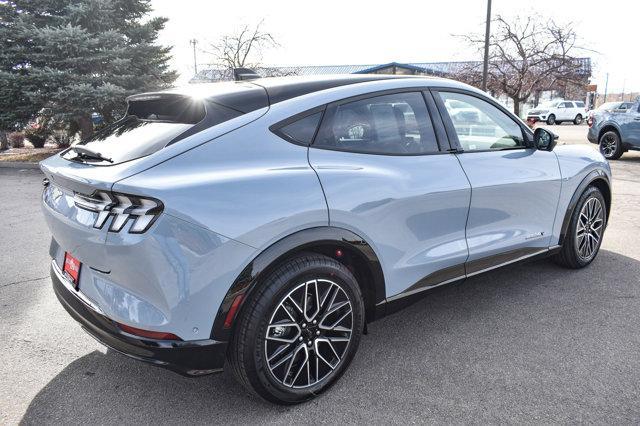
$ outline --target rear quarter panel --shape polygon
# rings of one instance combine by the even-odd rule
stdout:
[[[305,228],[328,225],[327,205],[317,176],[307,162],[307,148],[289,143],[268,131],[269,120],[259,120],[251,124],[184,153],[144,172],[118,182],[114,186],[114,191],[146,195],[160,199],[165,205],[165,213],[177,217],[253,247],[260,248],[289,234]]]

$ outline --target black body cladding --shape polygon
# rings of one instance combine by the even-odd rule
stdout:
[[[74,319],[79,322],[85,331],[97,340],[110,348],[127,356],[171,370],[186,376],[196,376],[221,371],[224,366],[227,343],[212,340],[186,341],[160,340],[137,338],[122,332],[113,321],[89,308],[62,283],[52,268],[51,275],[54,291],[61,304]]]
[[[355,257],[354,261],[364,266],[368,271],[367,283],[369,298],[365,304],[367,321],[372,321],[381,314],[375,306],[385,301],[385,288],[384,279],[380,263],[372,248],[359,236],[348,230],[332,227],[318,227],[301,231],[291,235],[277,242],[258,255],[240,274],[227,293],[217,313],[211,334],[211,338],[216,340],[227,341],[233,332],[233,328],[225,328],[224,323],[233,301],[238,295],[244,295],[243,303],[249,293],[259,285],[260,279],[265,276],[282,262],[294,254],[308,250],[313,251],[325,251],[325,254],[334,257],[335,249],[343,249],[346,258],[350,254]],[[242,309],[242,305],[236,313],[236,319]]]

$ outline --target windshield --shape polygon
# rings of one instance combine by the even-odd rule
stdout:
[[[596,109],[599,110],[603,110],[607,111],[612,110],[617,108],[622,104],[619,102],[609,102],[601,105]]]

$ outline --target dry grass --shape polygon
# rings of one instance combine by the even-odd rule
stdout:
[[[44,148],[40,149],[26,148],[14,148],[7,150],[0,153],[0,162],[23,162],[36,163],[53,155],[62,150],[58,148]]]

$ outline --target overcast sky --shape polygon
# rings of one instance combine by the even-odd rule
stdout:
[[[252,25],[264,19],[264,30],[271,32],[281,46],[264,51],[263,63],[267,65],[313,65],[376,64],[390,62],[426,62],[482,59],[479,54],[465,45],[455,34],[483,32],[486,10],[486,0],[412,1],[383,1],[327,0],[317,1],[261,0],[216,1],[208,0],[152,0],[155,15],[168,17],[169,21],[160,36],[160,43],[174,46],[174,68],[182,74],[179,82],[186,82],[193,74],[193,53],[188,40],[195,38],[199,41],[199,48],[204,49],[225,34],[233,33],[246,24]],[[609,73],[609,93],[634,90],[640,91],[640,57],[635,36],[639,24],[640,6],[636,0],[609,0],[605,2],[564,0],[493,0],[492,16],[538,15],[543,20],[550,17],[559,22],[574,22],[581,45],[598,52],[584,52],[582,56],[591,56],[594,67],[592,83],[598,84],[599,92],[604,92],[606,73]],[[197,63],[207,63],[211,58],[199,50]]]

